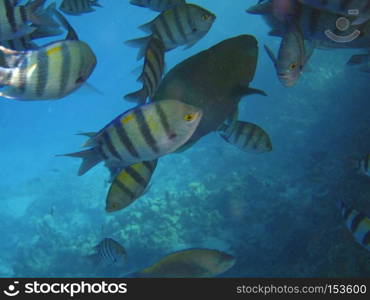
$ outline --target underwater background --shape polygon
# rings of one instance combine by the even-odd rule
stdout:
[[[137,26],[153,19],[158,13],[131,5],[126,1],[100,1],[103,6],[93,13],[68,18],[82,40],[87,42],[96,53],[98,65],[88,82],[102,94],[84,88],[59,101],[22,102],[0,99],[0,116],[0,273],[0,277],[76,277],[121,276],[147,266],[167,254],[181,249],[202,247],[218,249],[233,254],[237,260],[236,265],[221,277],[368,277],[370,273],[370,253],[354,241],[344,222],[337,205],[339,200],[355,202],[358,210],[370,214],[370,178],[358,174],[348,158],[368,152],[370,148],[370,127],[369,74],[361,73],[345,66],[349,57],[362,51],[352,50],[316,50],[310,62],[310,69],[294,87],[286,88],[278,81],[274,67],[263,48],[266,43],[276,52],[282,39],[266,35],[269,29],[260,16],[247,14],[244,10],[256,2],[245,0],[224,1],[198,0],[192,2],[212,11],[218,17],[208,34],[189,50],[176,49],[166,54],[167,71],[183,60],[228,38],[243,34],[252,34],[258,39],[260,51],[257,72],[251,86],[265,91],[269,96],[250,95],[241,101],[239,119],[257,124],[267,131],[273,143],[273,152],[258,155],[245,153],[227,143],[215,133],[210,134],[184,153],[168,155],[160,159],[149,192],[124,210],[111,214],[105,213],[105,200],[108,187],[109,174],[102,164],[80,177],[76,174],[81,161],[54,156],[76,149],[84,140],[75,133],[97,130],[134,104],[122,100],[124,95],[140,87],[132,71],[143,63],[136,61],[137,49],[124,46],[123,41],[143,36]],[[112,237],[127,249],[129,263],[124,267],[97,268],[86,258],[103,237]]]

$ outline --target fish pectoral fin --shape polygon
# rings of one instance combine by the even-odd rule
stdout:
[[[274,54],[272,50],[266,45],[264,45],[264,49],[265,49],[268,55],[274,64],[276,68],[278,62],[277,59]]]
[[[284,34],[281,30],[277,29],[273,29],[267,34],[270,36],[278,37],[282,37]]]
[[[263,96],[267,96],[267,94],[262,90],[253,88],[246,86],[239,86],[233,91],[233,95],[237,95],[242,97],[255,94],[258,94]]]
[[[184,50],[186,50],[190,48],[196,44],[197,42],[197,40],[193,41],[187,44],[183,49]]]
[[[146,36],[148,37],[139,38],[125,41],[124,44],[131,47],[138,48],[139,48],[139,51],[137,56],[137,60],[141,60],[145,55],[145,52],[147,48],[149,42],[151,38],[151,36]]]

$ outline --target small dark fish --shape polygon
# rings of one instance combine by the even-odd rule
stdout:
[[[104,265],[121,264],[127,261],[127,254],[125,248],[119,243],[113,239],[109,238],[104,238],[98,245],[94,247],[94,249],[96,253],[91,256],[91,257],[99,263],[103,263]]]
[[[197,278],[208,277],[214,277],[228,271],[235,263],[236,259],[232,256],[222,251],[210,249],[187,249],[169,254],[151,266],[140,271],[134,274],[138,277],[163,277],[176,278],[193,277]]]
[[[85,13],[94,12],[95,10],[92,6],[99,7],[103,7],[99,4],[98,0],[63,0],[59,8],[61,11],[67,14],[72,15],[80,15]]]
[[[370,251],[370,218],[363,214],[364,213],[359,212],[352,207],[342,201],[339,203],[339,207],[343,217],[344,217],[346,225],[349,230],[352,234],[355,240],[366,249]]]
[[[173,7],[180,4],[184,4],[186,0],[130,0],[130,4],[142,7],[146,7],[152,10],[159,11],[164,11]]]
[[[357,67],[359,71],[361,71],[365,73],[370,73],[370,54],[360,54],[358,55],[353,55],[349,60],[347,63],[348,66]]]

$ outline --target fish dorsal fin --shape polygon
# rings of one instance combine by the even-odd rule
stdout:
[[[67,31],[68,32],[66,37],[65,40],[79,40],[78,36],[75,30],[64,16],[64,15],[54,8],[54,12],[61,24]]]

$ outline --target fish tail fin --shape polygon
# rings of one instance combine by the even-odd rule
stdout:
[[[54,13],[56,16],[58,20],[67,32],[66,40],[79,40],[77,33],[68,21],[64,16],[63,14],[59,12],[55,7],[54,9]]]
[[[139,52],[137,58],[137,60],[139,60],[143,58],[145,54],[146,49],[151,37],[149,36],[147,37],[140,38],[129,40],[124,42],[125,44],[125,45],[136,48],[139,48]]]
[[[13,72],[11,68],[8,68],[0,67],[0,86],[5,86],[10,85],[10,79],[12,76],[12,72]],[[3,62],[1,58],[1,54],[0,57],[0,62]]]
[[[99,0],[93,0],[92,5],[98,7],[104,7],[97,1]]]
[[[142,0],[130,0],[129,4],[130,3],[132,5],[140,6],[141,7],[145,7],[145,2],[144,4]]]
[[[80,176],[84,174],[96,165],[102,161],[102,159],[98,152],[97,152],[95,148],[90,149],[78,152],[60,155],[56,155],[59,156],[75,157],[82,158],[82,161],[83,160],[79,169],[78,175]]]
[[[59,24],[55,21],[53,17],[55,11],[56,3],[51,3],[45,10],[43,7],[45,0],[37,0],[30,2],[26,6],[29,14],[29,18],[32,23],[37,25],[41,25],[53,27],[59,27]]]
[[[139,104],[143,104],[145,103],[148,96],[146,91],[144,87],[136,92],[130,93],[124,96],[124,99],[130,102],[138,103]]]

